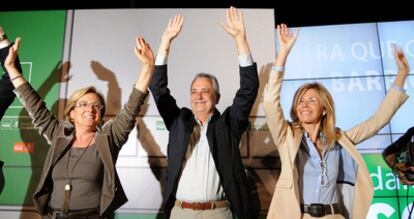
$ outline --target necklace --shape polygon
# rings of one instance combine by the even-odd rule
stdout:
[[[65,215],[68,212],[69,208],[69,201],[72,188],[71,182],[72,178],[71,176],[78,163],[84,154],[85,154],[91,143],[94,138],[95,137],[92,137],[86,147],[82,152],[78,158],[73,165],[69,173],[69,163],[71,155],[71,152],[73,147],[69,150],[66,165],[66,183],[64,189],[64,201],[62,210]]]

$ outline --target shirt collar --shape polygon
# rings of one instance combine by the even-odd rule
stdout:
[[[203,126],[209,125],[207,124],[211,121],[213,114],[211,114],[208,118],[206,122],[205,121],[204,125],[201,125],[201,121],[196,117],[194,115],[195,121],[196,121],[198,125]]]

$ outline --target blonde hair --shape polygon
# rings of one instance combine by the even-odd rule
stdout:
[[[100,101],[103,106],[102,110],[100,111],[101,115],[101,121],[105,113],[105,101],[103,95],[99,92],[98,92],[96,88],[92,86],[90,86],[78,90],[73,93],[68,100],[66,106],[64,110],[64,114],[65,120],[66,120],[73,123],[71,120],[70,116],[70,112],[75,108],[76,104],[80,98],[87,94],[92,93],[96,95],[97,95],[100,100]]]
[[[294,95],[290,112],[291,119],[295,125],[301,127],[301,123],[299,120],[296,110],[298,106],[299,101],[305,92],[311,89],[315,91],[319,96],[319,101],[323,109],[326,114],[322,117],[321,122],[321,131],[325,137],[326,143],[329,147],[333,146],[336,140],[336,132],[337,134],[336,125],[335,108],[333,99],[329,91],[320,83],[315,82],[313,83],[306,83],[297,89]]]

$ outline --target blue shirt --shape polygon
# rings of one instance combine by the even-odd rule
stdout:
[[[338,203],[338,198],[337,183],[346,183],[354,185],[356,179],[357,165],[350,155],[337,143],[330,149],[325,149],[322,154],[323,154],[322,158],[320,157],[315,145],[310,139],[307,133],[305,131],[296,160],[296,164],[298,169],[299,179],[299,190],[302,204],[308,204],[314,203],[329,204]]]

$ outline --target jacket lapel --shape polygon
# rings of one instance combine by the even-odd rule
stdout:
[[[108,138],[109,137],[105,134],[97,134],[95,138],[95,143],[97,147],[98,151],[102,161],[105,168],[105,169],[109,170],[112,175],[113,177],[114,175],[114,165],[112,159],[111,153],[107,144],[106,138]]]
[[[206,133],[209,146],[210,151],[214,158],[215,158],[216,148],[215,150],[213,139],[215,139],[214,136],[214,125],[220,116],[220,114],[218,110],[216,108],[208,125],[207,132],[208,133]]]
[[[65,154],[70,148],[71,143],[73,139],[73,133],[68,136],[61,136],[56,139],[56,142],[53,155],[53,160],[51,165],[54,166]]]
[[[340,134],[340,138],[339,136],[338,142],[349,154],[355,161],[358,165],[358,169],[361,168],[363,168],[367,171],[360,171],[358,170],[358,172],[363,173],[365,173],[365,177],[371,178],[370,177],[369,172],[361,155],[357,150],[353,143],[347,138],[345,136],[345,132],[344,134],[341,130]],[[367,172],[368,174],[368,175],[366,174]]]

